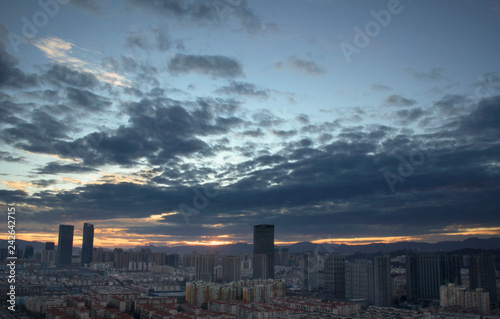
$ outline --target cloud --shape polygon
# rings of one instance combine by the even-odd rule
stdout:
[[[323,67],[320,67],[316,62],[297,58],[293,57],[290,57],[287,63],[280,62],[274,63],[274,69],[279,70],[286,68],[291,68],[310,75],[315,76],[325,74],[326,72]]]
[[[295,130],[283,131],[285,130],[273,130],[272,133],[276,136],[280,138],[289,138],[294,136],[297,135],[297,131]]]
[[[310,122],[309,117],[308,115],[304,114],[300,114],[294,118],[300,123],[303,124],[308,124]]]
[[[23,71],[17,67],[18,61],[11,55],[5,50],[5,43],[0,40],[0,88],[7,87],[20,89],[25,88],[36,86],[38,85],[38,77],[34,74],[27,74]]]
[[[405,124],[416,121],[417,120],[422,117],[425,113],[422,108],[411,108],[413,109],[408,109],[398,110],[396,113],[399,118],[403,119]]]
[[[471,133],[480,134],[483,136],[483,141],[486,137],[488,140],[495,141],[497,136],[491,134],[498,134],[500,128],[498,124],[500,120],[500,96],[495,96],[489,98],[481,99],[473,111],[469,114],[463,116],[462,124],[460,130]]]
[[[0,161],[12,162],[17,163],[27,163],[26,158],[22,156],[17,156],[17,157],[12,154],[8,152],[0,151]]]
[[[129,116],[128,125],[123,125],[113,130],[108,130],[104,132],[96,131],[70,141],[64,140],[62,134],[52,138],[38,139],[39,133],[34,133],[35,126],[26,124],[32,131],[27,131],[24,125],[4,130],[6,142],[29,151],[55,154],[64,157],[82,160],[85,166],[117,165],[130,166],[144,160],[154,165],[161,165],[173,159],[188,156],[210,156],[214,154],[209,144],[204,141],[199,137],[218,136],[244,125],[245,121],[235,116],[218,116],[208,110],[218,109],[221,114],[225,113],[223,103],[219,100],[200,100],[198,107],[191,111],[187,111],[184,107],[178,106],[178,101],[169,101],[165,99],[145,99],[139,102],[131,102],[124,105]],[[76,96],[73,101],[87,108],[97,108],[96,102],[87,102],[95,97],[88,92],[84,92],[84,97],[80,98]],[[76,93],[82,94],[81,90]],[[37,125],[36,129],[41,130]]]
[[[153,224],[133,231],[154,233],[166,226],[176,238],[196,237],[205,234],[221,235],[230,229],[232,234],[251,232],[248,225],[265,222],[273,223],[282,229],[281,237],[296,238],[313,234],[343,236],[355,234],[378,235],[382,226],[386,236],[397,236],[403,228],[409,234],[424,234],[436,229],[448,227],[453,214],[459,213],[461,222],[498,226],[498,171],[495,160],[500,154],[498,140],[498,97],[480,100],[476,103],[460,96],[442,96],[429,111],[413,106],[414,102],[397,95],[385,99],[387,104],[405,106],[394,113],[402,121],[410,123],[432,116],[440,109],[461,109],[452,116],[461,120],[461,125],[447,126],[436,119],[433,126],[418,134],[395,127],[360,124],[353,126],[338,121],[315,123],[305,113],[294,117],[300,127],[292,129],[279,117],[266,109],[249,114],[238,101],[210,98],[182,101],[167,98],[165,89],[145,91],[143,100],[119,102],[120,108],[127,120],[119,126],[74,137],[71,126],[46,109],[35,110],[29,117],[17,116],[23,112],[28,115],[31,105],[22,110],[5,102],[6,116],[19,118],[1,131],[0,136],[4,142],[19,149],[81,160],[81,164],[52,162],[35,169],[33,173],[50,175],[98,173],[101,166],[148,167],[149,172],[135,175],[134,182],[120,182],[128,178],[104,178],[94,184],[79,185],[71,190],[43,190],[59,182],[54,179],[35,180],[30,183],[41,189],[35,193],[0,191],[0,201],[21,203],[38,223],[51,223],[66,218],[112,222],[119,217],[133,222],[156,214],[169,213]],[[59,69],[53,81],[63,86],[74,84],[66,89],[68,101],[86,108],[109,102],[88,87],[91,83],[81,71]],[[206,181],[218,181],[219,194],[211,199],[187,225],[179,209],[180,204],[193,205],[193,198],[202,194]],[[396,184],[396,193],[392,193],[383,174],[388,171],[398,174],[401,157],[408,161],[420,151],[425,157],[404,182]],[[233,82],[252,92],[260,90],[244,82]],[[228,150],[241,159],[237,162],[225,157]],[[10,153],[0,153],[1,158],[20,159]],[[265,141],[273,135],[283,139],[273,143]],[[205,226],[222,223],[222,229]],[[138,69],[142,66],[130,63],[127,67]],[[120,68],[124,67],[122,60],[116,60]],[[481,204],[481,213],[474,209]],[[241,139],[235,147],[234,138]]]
[[[416,101],[412,99],[408,99],[401,96],[401,95],[394,94],[389,96],[384,99],[383,104],[386,106],[409,106],[413,105],[417,102]]]
[[[157,14],[170,18],[174,18],[183,22],[196,23],[204,25],[208,24],[213,27],[219,26],[224,22],[232,20],[232,18],[236,19],[244,30],[251,33],[268,31],[269,30],[273,31],[277,29],[276,25],[271,23],[263,24],[258,16],[248,7],[248,3],[244,0],[238,1],[222,1],[208,2],[192,0],[171,0],[158,2],[153,0],[126,0],[131,4],[139,8],[147,9]]]
[[[194,72],[209,75],[213,77],[232,78],[244,75],[243,74],[242,65],[236,60],[232,58],[224,56],[191,55],[177,54],[168,62],[168,69],[171,73],[178,74]]]
[[[254,130],[247,130],[241,133],[240,134],[244,136],[257,137],[261,137],[265,135],[261,129],[256,129]]]
[[[82,49],[72,43],[56,37],[47,37],[38,39],[32,42],[34,46],[41,50],[47,57],[55,63],[65,65],[75,70],[91,74],[101,81],[107,83],[118,86],[129,87],[130,85],[130,81],[120,74],[106,71],[98,66],[83,60],[75,55],[80,55],[85,56]]]
[[[216,90],[216,92],[224,94],[245,96],[255,98],[267,99],[269,96],[269,90],[261,90],[257,89],[256,85],[250,83],[244,82],[239,82],[231,81],[231,83],[227,86],[222,87]]]
[[[130,48],[139,48],[143,50],[148,50],[152,48],[152,44],[150,42],[148,37],[140,33],[129,33],[126,38],[126,46]]]
[[[447,80],[447,77],[442,74],[446,70],[442,68],[432,68],[428,71],[424,72],[418,71],[413,68],[409,67],[404,70],[409,73],[411,76],[420,81],[429,82],[444,80]]]
[[[58,162],[50,162],[43,167],[36,170],[36,174],[59,174],[63,173],[68,174],[78,174],[85,173],[96,172],[99,170],[92,168],[83,166],[76,164],[62,164]]]
[[[112,103],[104,98],[97,95],[87,90],[81,90],[76,88],[70,87],[66,87],[67,96],[68,100],[75,105],[83,107],[88,110],[93,111],[100,111],[105,108],[111,105]]]
[[[80,72],[63,65],[55,64],[44,74],[44,78],[56,84],[61,83],[81,88],[95,88],[99,84],[99,80],[92,74],[87,72]]]
[[[76,7],[78,7],[89,11],[94,13],[98,13],[100,12],[102,8],[100,3],[99,3],[95,0],[70,0],[69,3],[70,4]]]
[[[156,32],[155,36],[156,44],[157,48],[162,52],[168,51],[171,48],[172,44],[166,27],[160,27],[155,30]],[[178,45],[182,43],[181,41]]]
[[[59,180],[52,179],[48,180],[44,179],[39,179],[41,180],[32,180],[31,183],[38,187],[43,188],[56,184],[58,181]]]
[[[51,115],[44,111],[36,109],[32,113],[31,118],[31,122],[20,120],[16,125],[2,130],[1,139],[7,143],[18,148],[34,152],[51,153],[55,152],[54,148],[57,143],[66,138],[69,127],[59,121]]]
[[[381,84],[377,83],[373,83],[371,86],[371,89],[375,91],[388,91],[392,89],[388,86]]]

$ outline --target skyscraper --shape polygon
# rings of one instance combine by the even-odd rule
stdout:
[[[253,279],[274,279],[274,256],[275,252],[274,245],[274,225],[269,225],[262,224],[254,226],[254,256]],[[265,263],[265,267],[261,267],[260,263]]]
[[[55,244],[54,246],[54,242],[46,242],[45,245],[45,250],[54,250]]]
[[[222,273],[222,278],[223,282],[232,282],[237,281],[241,279],[241,257],[239,256],[223,256]]]
[[[461,264],[459,256],[431,254],[419,254],[415,255],[410,255],[406,256],[406,268],[407,290],[408,301],[415,302],[425,305],[435,305],[439,304],[440,292],[440,285],[446,285],[450,283],[461,284],[460,270]]]
[[[28,259],[33,257],[34,255],[34,247],[30,245],[27,245],[25,248],[23,258]]]
[[[209,282],[213,282],[215,278],[214,276],[215,268],[215,262],[214,255],[207,255],[209,254],[205,255],[196,256],[196,280],[200,280]]]
[[[485,292],[489,292],[489,296],[490,306],[492,310],[498,308],[498,299],[496,283],[495,257],[491,255],[470,256],[469,265],[470,287],[472,289],[482,288]]]
[[[324,261],[325,285],[326,290],[332,293],[334,298],[342,300],[346,299],[345,298],[345,256],[340,254],[326,254]]]
[[[57,250],[57,266],[70,266],[72,261],[73,236],[74,232],[74,225],[59,225],[58,249]]]
[[[90,264],[92,261],[93,246],[94,232],[94,227],[92,224],[84,223],[83,230],[82,254],[81,259],[81,263],[82,265],[86,264]]]
[[[317,291],[319,287],[318,276],[318,267],[319,265],[318,260],[318,256],[316,252],[310,252],[303,255],[303,287],[309,291]]]
[[[374,274],[374,296],[375,306],[386,307],[391,305],[392,301],[392,294],[391,273],[390,260],[389,256],[378,256],[374,258],[373,264]]]
[[[374,305],[374,292],[373,265],[372,261],[364,260],[357,260],[356,263],[345,263],[345,278],[346,299],[352,299],[365,300],[368,305]]]

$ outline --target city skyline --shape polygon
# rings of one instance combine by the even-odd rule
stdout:
[[[95,226],[93,247],[116,247],[202,245],[252,243],[251,225],[276,224],[275,244],[283,246],[299,242],[347,244],[391,243],[401,241],[433,242],[500,236],[500,161],[500,52],[500,6],[497,1],[439,1],[381,0],[352,3],[338,0],[248,1],[244,0],[100,1],[29,0],[4,3],[0,15],[0,207],[16,207],[16,238],[29,241],[58,242],[58,224],[74,225],[74,247],[82,247],[84,222]]]

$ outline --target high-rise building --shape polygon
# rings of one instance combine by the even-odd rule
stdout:
[[[365,300],[367,305],[374,305],[374,290],[373,265],[372,261],[365,260],[367,261],[358,261],[355,263],[345,263],[345,279],[346,299],[350,299]]]
[[[474,290],[480,288],[482,288],[485,292],[489,292],[489,300],[491,309],[498,309],[498,299],[496,283],[495,256],[483,254],[485,255],[478,255],[469,257],[469,268],[470,288]]]
[[[208,282],[213,282],[215,278],[214,279],[215,269],[215,264],[214,255],[210,255],[206,254],[208,255],[201,255],[196,257],[196,280],[200,280]]]
[[[222,267],[222,278],[223,282],[230,282],[239,281],[241,278],[241,257],[239,256],[223,256]]]
[[[406,256],[407,297],[409,301],[426,305],[435,305],[439,304],[440,294],[440,286],[452,283],[459,285],[461,284],[461,277],[460,270],[462,257],[458,256],[431,254],[419,254]]]
[[[287,267],[288,267],[289,255],[289,249],[287,248],[281,248],[280,259],[280,265]]]
[[[54,242],[46,242],[45,245],[45,250],[54,250],[55,246]]]
[[[261,224],[254,226],[254,254],[253,277],[255,279],[274,279],[274,256],[275,252],[274,245],[274,225],[269,225]],[[264,265],[260,265],[261,262],[264,262]],[[261,256],[256,255],[265,255],[265,257]]]
[[[52,250],[42,250],[41,258],[41,262],[44,267],[54,267],[56,264],[56,252],[53,248]]]
[[[94,232],[94,227],[93,225],[88,223],[84,223],[83,230],[82,254],[81,259],[81,263],[82,265],[86,264],[90,264],[92,261],[93,248]]]
[[[325,254],[324,266],[325,290],[332,294],[334,298],[341,300],[345,300],[345,256],[340,254]]]
[[[57,266],[70,266],[72,261],[73,238],[74,230],[74,225],[59,225],[58,247],[57,252]]]
[[[28,259],[32,258],[34,255],[34,247],[30,245],[27,245],[25,248],[23,258]]]
[[[317,291],[319,287],[318,272],[319,262],[317,253],[313,252],[303,254],[303,263],[302,267],[303,275],[303,287],[309,291]]]
[[[386,307],[391,305],[392,301],[392,292],[391,275],[390,260],[389,256],[378,256],[374,258],[373,264],[374,274],[374,302],[375,306]]]
[[[180,258],[179,254],[167,254],[165,258],[165,264],[174,268],[179,268],[180,262]]]

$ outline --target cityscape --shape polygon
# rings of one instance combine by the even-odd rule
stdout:
[[[320,318],[459,319],[500,318],[500,19],[499,0],[92,0],[0,0],[0,207],[4,222],[0,224],[0,319],[73,319]]]
[[[16,257],[10,254],[10,248],[0,248],[0,259],[16,263],[16,275],[2,277],[1,294],[15,297],[8,299],[4,309],[17,310],[17,318],[159,318],[437,318],[498,318],[500,314],[498,295],[499,287],[497,259],[500,249],[485,251],[474,249],[446,252],[422,252],[417,250],[370,254],[343,254],[318,247],[311,251],[291,253],[289,248],[275,246],[275,225],[261,224],[253,226],[253,253],[227,254],[196,252],[186,254],[155,252],[148,248],[137,250],[116,248],[112,250],[94,247],[94,224],[84,223],[81,249],[77,255],[73,247],[74,225],[59,225],[58,243],[47,242],[41,250],[30,245],[14,248]],[[6,263],[2,268],[3,273],[12,275],[12,268]]]

